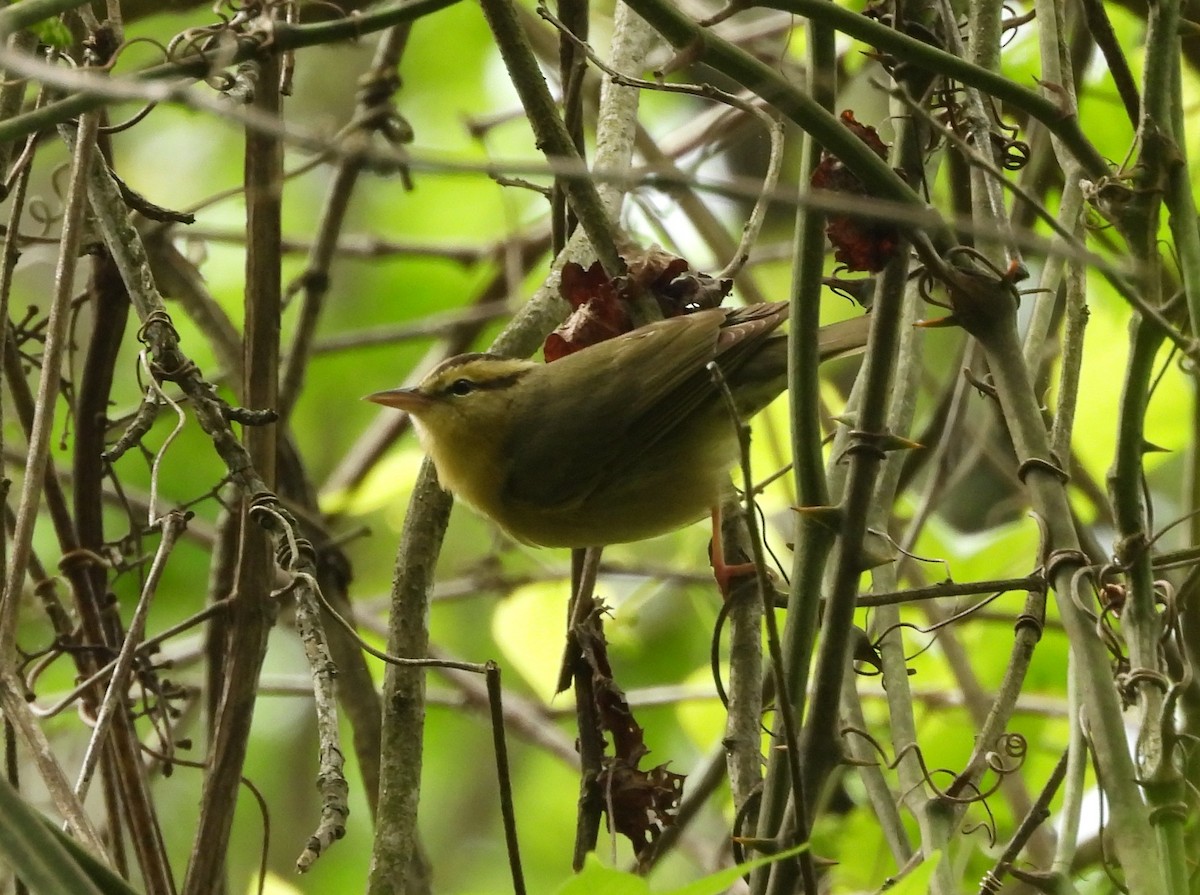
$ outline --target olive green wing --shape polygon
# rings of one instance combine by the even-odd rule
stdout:
[[[521,461],[513,463],[502,493],[504,500],[547,508],[579,504],[605,483],[624,460],[646,448],[638,440],[646,438],[645,420],[661,412],[666,397],[676,393],[712,358],[724,315],[720,308],[648,325],[623,336],[586,348],[531,373],[511,412],[522,424],[515,426],[504,451]]]
[[[506,448],[523,458],[513,467],[504,489],[505,499],[546,508],[580,504],[599,488],[623,475],[702,407],[719,397],[707,363],[718,360],[727,377],[734,377],[786,315],[786,305],[772,304],[734,310],[714,309],[656,323],[569,356],[537,371],[540,375],[522,397],[537,404],[513,409],[523,417],[540,420]]]

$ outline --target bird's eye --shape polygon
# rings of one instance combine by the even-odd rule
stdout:
[[[475,390],[475,383],[468,379],[463,378],[455,381],[449,386],[449,392],[456,396],[464,396]]]

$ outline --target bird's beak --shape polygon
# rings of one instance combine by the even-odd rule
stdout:
[[[416,389],[410,388],[398,388],[378,392],[365,396],[364,400],[412,413],[417,413],[431,403],[429,397]]]

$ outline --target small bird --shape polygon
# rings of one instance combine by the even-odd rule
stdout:
[[[701,519],[711,512],[738,454],[736,429],[708,364],[717,362],[743,421],[760,411],[786,388],[787,340],[776,328],[788,317],[788,303],[766,303],[744,308],[713,308],[659,321],[587,347],[549,364],[479,353],[465,354],[443,361],[416,386],[373,393],[366,400],[409,412],[422,444],[435,465],[442,486],[486,516],[519,541],[547,547],[597,547],[654,537]],[[822,360],[858,351],[866,344],[867,316],[823,327],[819,335]]]

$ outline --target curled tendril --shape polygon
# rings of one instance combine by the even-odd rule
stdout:
[[[1174,717],[1175,705],[1181,694],[1191,689],[1194,678],[1194,667],[1187,650],[1181,649],[1177,651],[1178,659],[1178,670],[1176,674],[1176,681],[1171,690],[1165,703],[1163,717],[1168,718]],[[1166,622],[1166,628],[1173,634],[1175,642],[1182,644],[1184,640],[1184,634],[1178,614],[1173,613]],[[1179,741],[1178,734],[1175,742]]]
[[[69,644],[64,643],[60,637],[54,637],[46,647],[29,651],[20,649],[16,650],[18,658],[15,668],[17,674],[23,676],[25,689],[28,694],[34,692],[37,679],[56,659],[67,652],[69,648]],[[43,579],[48,582],[55,579]]]
[[[38,196],[33,196],[26,202],[26,217],[41,225],[41,232],[29,238],[38,239],[49,237],[52,226],[61,218],[61,214],[56,214],[49,203],[44,199]]]
[[[163,309],[154,309],[146,318],[136,335],[137,340],[142,344],[149,344],[148,330],[152,326],[166,326],[175,340],[179,340],[179,335],[169,315]]]
[[[1024,141],[1012,139],[1007,139],[1002,141],[1002,167],[1007,170],[1014,171],[1023,169],[1028,163],[1031,157],[1031,147]]]
[[[907,629],[915,631],[923,635],[935,634],[940,629],[955,623],[980,610],[1008,592],[1000,589],[979,601],[947,617],[927,626],[922,626],[909,622],[898,622],[888,627],[878,634],[872,644],[874,648],[878,649],[884,638],[894,630]],[[932,647],[932,640],[910,656],[905,657],[906,662],[911,661],[919,656]]]
[[[1070,584],[1070,596],[1076,608],[1087,617],[1095,622],[1096,616],[1093,606],[1085,604],[1079,597],[1081,586],[1081,579],[1087,577],[1091,586],[1095,589],[1098,595],[1099,581],[1103,580],[1104,572],[1103,568],[1098,572],[1092,567],[1085,565],[1081,565],[1073,572]],[[1047,581],[1053,581],[1057,571],[1057,566],[1066,561],[1075,561],[1077,551],[1066,551],[1064,556],[1063,551],[1053,551],[1045,559],[1045,573]]]
[[[129,129],[145,120],[148,116],[158,105],[157,100],[146,104],[145,106],[128,119],[118,124],[101,127],[100,132],[106,134],[117,134]]]
[[[301,574],[298,567],[302,565],[316,566],[316,551],[311,541],[298,534],[296,522],[286,510],[280,505],[277,497],[269,491],[260,491],[251,496],[248,512],[263,528],[283,536],[276,550],[276,561],[280,567]]]
[[[205,59],[207,50],[198,43],[218,33],[220,29],[212,26],[206,26],[201,28],[192,28],[175,35],[166,45],[167,60],[171,62],[178,62],[192,55],[198,55]]]
[[[1005,732],[997,739],[996,748],[986,754],[985,761],[989,769],[998,774],[1005,775],[1017,772],[1023,765],[1028,754],[1028,742],[1022,734],[1014,732]],[[1013,763],[1005,765],[1004,759],[1011,759]]]
[[[720,648],[722,631],[728,620],[733,601],[724,599],[721,604],[715,623],[710,643],[710,662],[713,681],[719,701],[725,710],[729,709],[728,694],[722,677]]]
[[[834,294],[862,307],[869,307],[875,283],[874,278],[869,276],[852,278],[843,277],[839,275],[849,270],[843,265],[839,265],[833,272],[832,276],[822,277],[822,283],[830,289]]]
[[[923,302],[948,310],[951,308],[948,303],[934,297],[933,291],[936,280],[932,272],[927,265],[920,265],[915,271],[917,292]]]
[[[981,800],[980,804],[988,814],[988,820],[970,824],[964,824],[962,831],[964,835],[971,835],[978,831],[983,830],[987,836],[989,848],[995,846],[997,839],[995,819],[992,813],[989,805]]]
[[[761,801],[761,782],[750,794],[739,808],[735,815],[732,827],[731,849],[735,863],[745,863],[746,857],[742,842],[746,825],[757,815]]]
[[[60,206],[65,206],[65,203],[67,190],[65,182],[69,176],[70,168],[70,164],[63,164],[56,167],[53,171],[51,177],[51,184],[55,196],[59,201]]]
[[[1015,39],[1020,28],[1036,18],[1036,9],[1023,13],[1016,12],[1006,4],[1002,7],[1001,31],[1002,35],[1001,49],[1005,48]]]
[[[130,48],[138,44],[148,44],[161,52],[163,62],[170,62],[170,54],[167,46],[160,41],[150,36],[140,36],[125,41],[115,47],[109,59],[103,66],[99,66],[97,70],[111,71],[116,65],[123,54]]]
[[[887,544],[905,557],[916,562],[931,565],[941,565],[945,573],[945,582],[954,582],[951,565],[947,559],[940,557],[929,557],[920,555],[904,548],[888,531],[869,526],[867,532],[884,540]]]
[[[1113,619],[1118,617],[1116,610],[1110,606],[1103,609],[1096,621],[1095,627],[1097,634],[1112,658],[1115,666],[1114,677],[1119,681],[1127,675],[1131,666],[1130,660],[1124,649],[1123,642],[1113,623]]]
[[[844,725],[839,731],[839,736],[844,739],[848,736],[852,734],[860,738],[870,746],[879,756],[879,760],[878,764],[881,766],[887,766],[888,762],[887,756],[885,751],[876,739],[867,731],[861,728],[850,725]]]
[[[720,649],[722,632],[729,619],[729,614],[734,604],[733,600],[724,600],[721,604],[710,641],[710,668],[716,694],[722,706],[728,711],[729,705],[728,693],[722,674]],[[763,716],[774,709],[774,705],[762,705],[761,710]],[[760,723],[760,728],[763,733],[768,735],[772,733],[765,723]]]
[[[948,768],[938,768],[930,770],[924,759],[923,752],[917,743],[910,743],[898,752],[894,761],[887,765],[888,770],[895,770],[903,759],[911,753],[921,770],[922,780],[913,785],[918,787],[922,783],[932,789],[937,797],[955,804],[967,805],[983,800],[986,796],[973,781],[955,775]],[[974,795],[961,796],[948,790],[942,790],[933,780],[933,774],[944,774],[954,777],[954,786],[958,789],[970,789]]]
[[[1163,628],[1161,638],[1165,641],[1174,627],[1178,624],[1179,616],[1179,608],[1177,600],[1177,593],[1173,584],[1165,579],[1155,579],[1154,584],[1154,591],[1156,595],[1156,604],[1162,608],[1161,615]]]
[[[1005,123],[993,101],[991,115],[995,129],[989,135],[993,157],[1002,168],[1012,171],[1020,170],[1028,164],[1032,152],[1027,142],[1017,139],[1019,127]],[[930,107],[945,113],[935,118],[955,135],[969,143],[973,143],[973,136],[964,122],[965,106],[957,100],[958,88],[938,91]],[[934,135],[935,145],[940,140]],[[1024,23],[1024,17],[1015,17],[1022,20],[1020,24]]]
[[[207,85],[216,92],[223,93],[228,93],[236,87],[238,83],[237,78],[229,73],[224,71],[220,71],[207,76],[204,80]]]
[[[988,836],[990,846],[995,844],[995,818],[987,801],[1003,784],[1004,778],[1022,768],[1028,745],[1020,734],[1006,734],[997,740],[997,748],[1002,755],[1015,759],[1011,766],[989,755],[988,767],[996,774],[996,782],[986,790],[981,790],[975,782],[944,768],[929,770],[919,745],[912,743],[901,749],[893,760],[888,761],[885,750],[871,734],[861,728],[846,725],[838,732],[843,739],[853,734],[865,742],[879,755],[878,765],[888,770],[895,770],[903,759],[911,755],[917,763],[922,777],[914,786],[927,785],[939,800],[958,805],[980,805],[987,814],[987,821],[963,828],[967,834],[983,828]],[[950,775],[954,780],[949,788],[943,789],[934,782],[934,774]],[[966,796],[959,793],[963,790],[970,791]]]
[[[27,216],[42,226],[41,232],[35,238],[49,236],[52,227],[62,220],[63,209],[65,205],[65,193],[63,178],[67,176],[69,169],[69,164],[64,164],[54,168],[50,178],[51,188],[57,202],[56,207],[41,197],[33,197],[27,202],[26,211]]]
[[[214,64],[209,57],[210,52],[215,50],[220,36],[233,31],[238,23],[237,16],[227,16],[218,11],[214,11],[221,21],[210,25],[193,27],[185,30],[174,36],[167,44],[167,56],[170,61],[179,62],[193,56],[198,56],[210,65]]]

